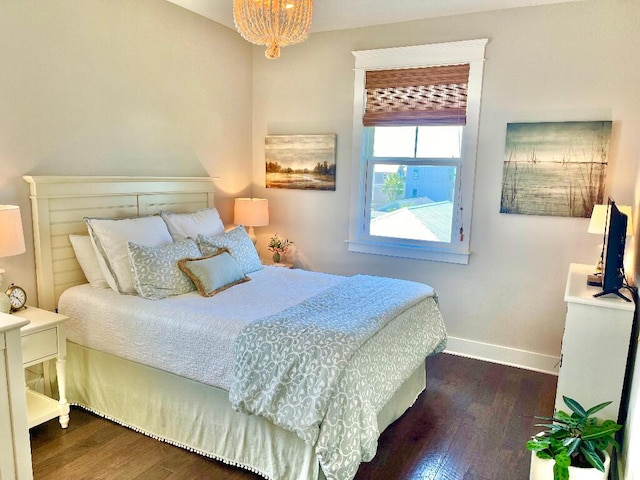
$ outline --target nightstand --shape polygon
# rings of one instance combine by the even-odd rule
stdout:
[[[14,313],[12,315],[31,321],[21,328],[23,363],[23,367],[45,362],[56,358],[56,365],[59,401],[28,388],[26,389],[28,422],[29,428],[33,427],[59,416],[59,421],[62,428],[67,428],[69,421],[69,405],[66,399],[66,378],[65,373],[66,339],[64,328],[64,323],[68,317],[49,311],[30,306]]]
[[[0,312],[0,479],[33,480],[31,454],[27,421],[27,414],[25,397],[22,393],[24,382],[24,372],[22,368],[21,335],[20,329],[28,321]]]

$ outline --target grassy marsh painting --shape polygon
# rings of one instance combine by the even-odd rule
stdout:
[[[336,135],[331,133],[326,135],[274,135],[266,136],[265,145],[266,188],[302,189],[309,190],[336,190],[336,165],[335,157]]]
[[[603,203],[611,129],[611,121],[578,122],[507,123],[505,155],[500,213],[579,217],[590,217],[594,205]]]

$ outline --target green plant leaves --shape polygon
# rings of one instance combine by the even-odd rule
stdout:
[[[590,416],[597,412],[601,410],[612,403],[611,401],[608,401],[595,406],[590,408],[586,413],[586,416]]]
[[[568,438],[563,441],[563,445],[566,449],[566,452],[568,456],[572,455],[577,451],[580,446],[582,442],[582,439],[578,437],[571,437],[569,438]]]
[[[552,456],[548,453],[545,451],[540,451],[535,455],[539,458],[544,459],[553,459],[553,456]]]
[[[622,425],[613,424],[615,425],[604,426],[604,425],[597,427],[592,428],[587,431],[585,431],[582,437],[585,440],[589,440],[601,438],[610,436],[622,428]]]
[[[577,415],[582,418],[586,417],[587,415],[587,411],[585,411],[583,407],[576,401],[566,396],[563,396],[563,400],[566,405]]]
[[[602,472],[606,471],[605,470],[604,464],[602,460],[590,444],[585,443],[581,446],[580,450],[583,455],[588,462],[595,468]]]
[[[570,456],[565,453],[560,453],[555,456],[555,463],[561,467],[568,467],[571,465],[571,461]]]
[[[553,469],[554,476],[554,480],[569,480],[569,468],[571,461],[569,456],[565,454],[559,454],[555,456],[555,463]]]
[[[537,439],[534,437],[533,439],[529,440],[526,444],[527,451],[528,450],[537,452],[545,449],[549,446],[549,442]]]
[[[616,449],[620,448],[614,437],[615,433],[623,427],[612,420],[601,422],[593,415],[612,403],[606,402],[597,405],[587,410],[575,400],[565,396],[563,400],[572,413],[557,411],[552,417],[544,416],[538,416],[534,418],[553,423],[541,423],[535,425],[547,429],[530,439],[525,446],[528,450],[536,452],[536,456],[542,459],[554,459],[554,480],[565,480],[569,478],[568,466],[572,465],[584,467],[590,466],[604,472],[604,463],[601,454],[611,445]]]

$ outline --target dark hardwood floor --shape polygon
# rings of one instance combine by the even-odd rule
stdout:
[[[427,389],[408,412],[384,432],[380,439],[377,455],[372,462],[361,465],[356,480],[524,480],[528,478],[529,454],[523,447],[528,437],[536,432],[532,414],[552,414],[557,377],[445,354],[440,354],[427,360],[428,377]],[[260,477],[152,439],[78,409],[73,409],[69,428],[63,431],[55,419],[31,430],[32,451],[35,480],[61,479],[76,480],[94,479],[143,480],[208,480],[254,480]]]

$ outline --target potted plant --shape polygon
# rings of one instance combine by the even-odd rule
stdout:
[[[279,263],[281,260],[281,255],[285,254],[293,243],[293,242],[285,238],[281,238],[276,234],[272,236],[268,245],[268,249],[273,252],[273,259],[274,263]]]
[[[611,402],[602,403],[586,410],[576,401],[563,395],[563,400],[572,413],[558,411],[553,417],[534,417],[538,419],[554,422],[535,425],[548,429],[530,438],[525,447],[532,452],[530,475],[530,480],[554,480],[607,479],[610,461],[610,457],[606,450],[610,445],[616,449],[620,448],[613,435],[623,427],[610,419],[602,422],[593,415],[610,404]]]

